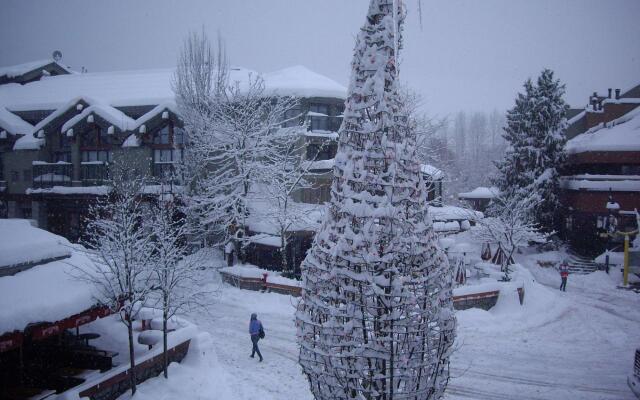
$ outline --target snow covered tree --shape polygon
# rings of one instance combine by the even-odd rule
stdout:
[[[195,307],[203,307],[206,303],[205,298],[206,292],[201,289],[201,285],[197,281],[199,268],[202,264],[201,259],[195,254],[189,254],[188,241],[189,227],[180,211],[180,207],[170,198],[168,202],[160,199],[153,209],[153,215],[149,222],[149,231],[152,240],[153,252],[151,263],[153,291],[149,297],[154,298],[162,311],[163,327],[163,361],[164,377],[168,379],[168,352],[167,343],[168,321],[179,312],[183,312]]]
[[[189,39],[182,50],[175,80],[174,89],[188,139],[188,145],[185,154],[186,174],[190,191],[190,209],[197,217],[198,225],[211,227],[221,241],[231,237],[240,244],[246,239],[249,194],[256,183],[260,182],[264,163],[269,153],[275,151],[272,143],[279,133],[279,128],[285,113],[296,106],[297,100],[290,97],[271,96],[266,92],[263,79],[259,76],[246,75],[247,82],[229,82],[228,71],[223,50],[219,50],[216,62],[205,34]],[[217,70],[212,66],[217,62]]]
[[[297,190],[308,188],[312,186],[307,178],[312,175],[311,170],[322,148],[319,148],[315,154],[308,158],[305,152],[306,143],[300,139],[306,127],[295,127],[281,128],[272,141],[272,150],[266,156],[263,164],[261,188],[260,192],[269,208],[264,217],[276,227],[276,232],[280,239],[280,251],[282,272],[288,276],[294,276],[296,271],[290,271],[287,259],[287,247],[289,243],[291,228],[300,223],[304,223],[306,216],[301,204],[294,202],[291,196]]]
[[[544,69],[535,84],[529,79],[524,83],[525,92],[517,95],[514,107],[507,112],[507,124],[504,135],[509,146],[504,159],[496,164],[498,172],[494,182],[507,198],[515,195],[526,197],[529,192],[539,193],[541,201],[535,209],[535,220],[546,231],[550,232],[559,227],[562,211],[559,196],[559,178],[558,169],[564,162],[566,155],[564,151],[567,105],[563,99],[564,85],[554,79],[552,70]]]
[[[476,220],[477,224],[472,231],[475,238],[482,243],[489,243],[498,245],[496,251],[503,251],[505,256],[500,258],[501,270],[504,274],[503,280],[510,281],[510,269],[515,251],[532,243],[545,243],[546,235],[540,232],[533,218],[533,211],[539,202],[539,196],[535,193],[531,193],[527,196],[513,195],[509,197],[502,197],[492,200],[498,204],[496,215]]]
[[[455,334],[451,295],[452,279],[450,266],[438,246],[427,211],[425,186],[421,178],[416,153],[416,135],[404,114],[398,91],[397,55],[402,44],[401,33],[405,12],[401,0],[371,0],[366,20],[356,40],[349,91],[339,138],[330,201],[325,219],[302,266],[303,292],[296,314],[300,347],[299,361],[309,381],[315,399],[441,399],[448,381],[448,361]]]
[[[108,306],[118,315],[128,329],[129,357],[131,365],[130,382],[132,394],[136,392],[135,356],[133,338],[133,322],[147,300],[151,287],[151,279],[152,245],[145,221],[149,220],[149,212],[141,196],[143,185],[141,180],[127,179],[124,169],[118,169],[113,178],[113,190],[108,199],[98,202],[90,211],[90,218],[86,231],[87,254],[97,266],[97,270],[86,272],[78,278],[92,282],[97,289],[96,297],[99,302]]]

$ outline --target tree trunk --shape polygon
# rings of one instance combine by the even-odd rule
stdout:
[[[134,348],[133,335],[133,330],[131,317],[129,314],[127,317],[127,323],[129,346],[129,354],[131,367],[129,377],[130,375],[130,381],[132,397],[136,392],[136,383],[135,360]]]
[[[167,319],[168,319],[166,306],[167,298],[166,293],[164,297],[165,306],[163,312],[163,367],[164,377],[168,379],[168,351],[167,346],[168,348],[167,341]]]

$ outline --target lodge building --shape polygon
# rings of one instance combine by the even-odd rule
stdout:
[[[92,73],[76,73],[56,60],[45,61],[0,68],[0,218],[30,218],[43,228],[76,242],[82,236],[84,218],[91,203],[109,193],[108,177],[115,165],[127,165],[130,174],[146,177],[145,193],[150,196],[180,192],[181,188],[172,184],[167,185],[167,177],[181,160],[186,140],[179,129],[182,125],[171,86],[173,69]],[[318,205],[328,200],[332,164],[337,148],[337,133],[342,117],[347,88],[300,65],[263,75],[266,95],[294,96],[299,99],[299,108],[294,110],[285,119],[299,114],[299,121],[293,120],[287,124],[306,124],[309,130],[301,136],[309,156],[318,154],[310,179],[315,185],[293,193],[295,201]],[[230,82],[245,82],[255,72],[242,68],[230,68]]]
[[[607,245],[610,249],[620,244],[621,237],[615,238],[607,237],[606,231],[631,231],[637,229],[634,210],[640,209],[640,84],[625,91],[608,89],[607,96],[602,96],[595,92],[590,96],[588,106],[582,110],[572,110],[566,132],[568,160],[561,173],[562,200],[566,210],[563,233],[573,249],[584,255],[594,256],[602,252]]]

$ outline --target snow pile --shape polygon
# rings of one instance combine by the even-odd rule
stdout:
[[[634,110],[617,119],[605,124],[600,124],[584,133],[577,136],[567,142],[566,147],[567,153],[572,154],[595,151],[640,151],[640,145],[640,106]]]
[[[300,281],[293,279],[286,278],[281,276],[280,273],[259,268],[250,264],[243,264],[230,267],[225,267],[218,269],[221,272],[233,275],[242,278],[248,278],[263,279],[265,274],[267,275],[267,282],[298,287],[302,284]]]
[[[469,192],[458,193],[458,197],[461,199],[493,199],[499,195],[499,189],[496,187],[478,187]]]
[[[437,207],[429,206],[429,210],[428,212],[433,221],[454,221],[469,220],[474,221],[483,218],[483,213],[469,209],[453,206],[447,206]]]
[[[53,234],[44,230],[33,227],[30,220],[20,219],[0,219],[0,268],[15,265],[27,263],[36,263],[45,260],[49,260],[54,258],[67,257],[71,256],[71,245],[65,238]]]

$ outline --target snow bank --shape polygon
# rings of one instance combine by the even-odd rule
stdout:
[[[71,244],[64,238],[41,229],[33,227],[30,220],[20,219],[0,219],[0,268],[15,265],[26,263],[36,263],[40,261],[63,257],[69,257],[71,254]]]
[[[243,278],[250,278],[263,279],[265,273],[267,275],[267,282],[278,284],[300,287],[301,285],[301,281],[287,278],[280,276],[280,273],[259,268],[249,264],[244,264],[242,265],[238,265],[231,267],[224,267],[219,269],[219,271]]]

